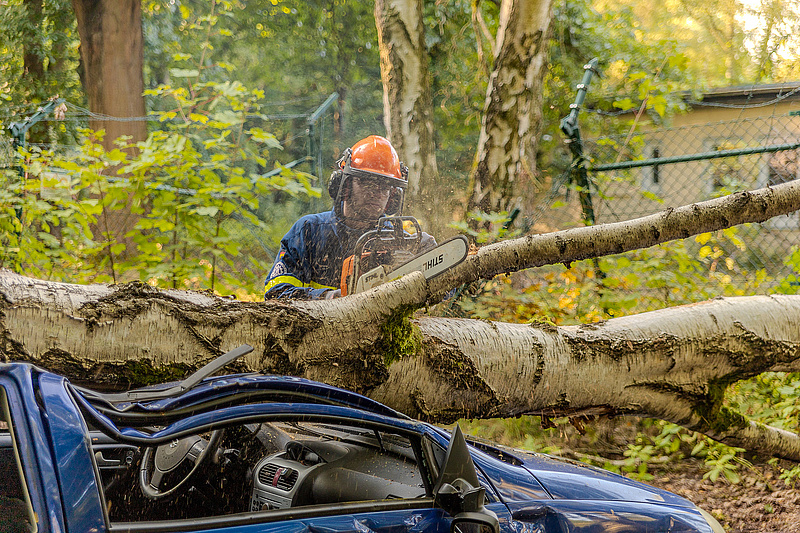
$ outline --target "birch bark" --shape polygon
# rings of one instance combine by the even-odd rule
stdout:
[[[375,0],[375,15],[380,53],[384,103],[384,119],[387,135],[403,161],[409,168],[408,198],[416,213],[428,222],[436,205],[429,193],[439,177],[435,153],[432,99],[430,78],[421,0]]]
[[[503,0],[500,12],[500,24],[496,39],[494,65],[487,90],[477,151],[470,177],[468,209],[479,209],[488,213],[509,210],[517,200],[520,186],[531,187],[536,179],[536,154],[541,127],[543,83],[547,56],[547,38],[552,17],[552,0]]]

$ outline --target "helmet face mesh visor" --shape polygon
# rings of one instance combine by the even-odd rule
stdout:
[[[397,187],[403,189],[405,189],[407,185],[407,181],[405,180],[371,171],[357,169],[350,167],[348,160],[343,171],[346,176],[351,176],[355,178],[360,178],[374,180],[391,187]]]

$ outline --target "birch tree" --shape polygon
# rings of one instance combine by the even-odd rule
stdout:
[[[445,275],[428,282],[417,272],[366,292],[331,301],[272,301],[261,303],[237,302],[203,293],[158,290],[142,283],[82,286],[41,281],[2,271],[0,279],[0,351],[4,360],[26,360],[100,386],[123,386],[149,379],[176,377],[245,342],[255,348],[236,369],[299,375],[356,390],[415,417],[447,423],[461,417],[503,417],[534,413],[542,416],[643,415],[669,420],[729,444],[766,454],[800,461],[800,440],[796,434],[754,423],[721,405],[725,386],[766,371],[799,371],[800,363],[800,296],[759,296],[722,299],[591,324],[557,327],[547,323],[515,324],[416,316],[412,312],[440,299],[447,289],[461,283],[534,266],[620,252],[747,222],[759,222],[800,209],[800,184],[796,181],[757,191],[744,192],[626,222],[531,236],[487,246]]]
[[[494,47],[494,64],[489,80],[483,112],[479,141],[470,177],[468,209],[479,209],[485,212],[507,211],[515,201],[519,187],[536,179],[536,154],[541,127],[543,83],[547,57],[547,41],[552,15],[552,0],[503,0],[501,4],[499,26]]]
[[[409,168],[408,195],[418,210],[433,210],[432,188],[438,181],[438,171],[435,154],[432,97],[421,0],[375,0],[375,18],[377,28],[384,102],[384,119],[387,135],[403,161]]]

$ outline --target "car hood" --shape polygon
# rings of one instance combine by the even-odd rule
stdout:
[[[526,469],[535,477],[554,499],[633,501],[639,502],[662,503],[677,506],[695,507],[690,501],[671,493],[602,469],[578,462],[543,454],[524,454],[517,454]]]
[[[534,477],[554,500],[595,500],[641,502],[657,504],[665,504],[681,507],[695,507],[693,503],[686,499],[671,493],[625,477],[603,469],[575,461],[545,454],[535,453],[473,440],[472,444],[488,455],[507,465],[505,470],[521,468]]]

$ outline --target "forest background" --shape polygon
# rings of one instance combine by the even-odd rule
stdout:
[[[143,1],[142,6],[145,112],[124,122],[146,126],[147,140],[123,139],[118,147],[88,126],[110,118],[92,111],[84,83],[77,22],[73,4],[65,0],[7,0],[0,2],[0,120],[4,131],[0,266],[41,279],[76,283],[142,281],[158,286],[197,289],[256,301],[280,237],[301,214],[327,209],[326,176],[342,150],[365,135],[387,133],[374,4],[351,1]],[[551,196],[551,184],[566,172],[573,161],[559,129],[590,57],[600,58],[600,76],[594,79],[581,120],[584,137],[630,132],[635,114],[638,127],[663,126],[709,88],[798,81],[800,12],[793,2],[778,0],[747,3],[723,0],[695,4],[681,0],[652,4],[633,1],[554,1],[543,90],[542,122],[533,174],[496,211],[481,211],[471,200],[471,183],[500,15],[498,2],[423,2],[424,46],[428,60],[438,179],[408,199],[408,212],[428,222],[427,229],[440,236],[466,231],[480,244],[519,234],[526,213],[552,208],[563,199]],[[429,312],[513,322],[547,320],[557,324],[585,323],[717,296],[776,292],[797,293],[796,274],[768,282],[755,272],[747,286],[735,286],[711,267],[720,260],[718,241],[736,240],[736,229],[698,237],[706,253],[680,242],[596,262],[525,272],[465,288],[459,297]],[[708,480],[735,483],[754,458],[663,421],[612,422],[571,426],[526,417],[471,425],[473,432],[536,450],[558,450],[648,480],[655,465],[688,456],[698,458]],[[800,375],[770,372],[728,389],[727,402],[757,420],[798,431]],[[58,96],[57,107],[28,130],[23,163],[16,160],[13,139],[6,130]],[[775,475],[793,486],[800,468],[781,463]],[[786,257],[787,266],[800,273],[800,251]],[[545,213],[529,231],[552,231]],[[522,218],[509,225],[512,207],[522,208]],[[321,107],[335,93],[333,105]]]

